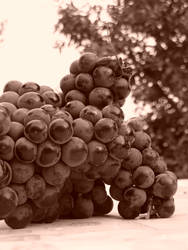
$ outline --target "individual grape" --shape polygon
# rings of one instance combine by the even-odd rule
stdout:
[[[89,169],[93,166],[88,162],[88,158],[87,160],[78,166],[76,167],[75,171],[79,171],[85,173],[89,170],[91,170]]]
[[[27,195],[27,197],[33,200],[34,199],[40,198],[44,193],[46,188],[46,184],[44,180],[40,175],[36,174],[35,174],[26,182],[25,187]]]
[[[94,210],[94,206],[92,200],[90,199],[85,198],[81,196],[79,196],[75,199],[74,204],[74,206],[72,212],[73,218],[79,219],[88,218],[92,217]]]
[[[133,207],[141,208],[143,206],[147,199],[147,195],[145,190],[135,187],[131,187],[127,189],[126,188],[123,194],[124,201],[126,201],[128,203],[130,207],[135,208]]]
[[[27,182],[34,174],[35,169],[35,165],[34,163],[30,163],[26,164],[19,161],[15,158],[10,162],[12,169],[12,178],[11,183],[21,184]]]
[[[42,175],[47,183],[53,186],[59,186],[64,184],[65,180],[69,177],[70,173],[70,167],[66,165],[66,164],[61,161],[59,161],[59,162],[52,166],[47,168],[43,168],[42,171]]]
[[[35,92],[27,92],[25,93],[18,98],[17,104],[18,108],[25,108],[30,110],[35,108],[39,108],[45,104],[45,102],[41,95],[39,93]]]
[[[15,191],[10,187],[7,187],[7,186],[0,189],[0,219],[6,218],[10,214],[13,212],[18,204],[18,197]]]
[[[109,192],[111,197],[116,200],[118,201],[122,201],[123,199],[123,195],[124,189],[122,189],[117,186],[115,185],[117,184],[112,183],[110,186]]]
[[[49,114],[50,118],[51,117],[58,111],[56,110],[60,110],[56,107],[55,107],[51,104],[46,104],[42,106],[41,105],[41,109],[45,111],[45,113]]]
[[[47,212],[47,208],[43,207],[37,207],[33,201],[31,200],[28,201],[28,202],[32,209],[32,217],[31,222],[34,223],[41,223],[43,222]]]
[[[83,140],[87,143],[91,141],[93,137],[94,133],[94,128],[93,124],[89,121],[81,118],[78,118],[73,121],[73,126],[74,136],[77,137],[81,138]]]
[[[81,110],[80,114],[80,118],[85,119],[93,123],[94,124],[101,119],[102,119],[103,115],[102,117],[102,113],[97,107],[90,105],[89,105],[85,107]]]
[[[134,139],[133,147],[134,147],[141,151],[151,146],[151,139],[149,135],[143,131],[138,131],[134,132],[135,141]]]
[[[113,70],[111,68],[104,66],[99,66],[95,68],[93,72],[93,77],[95,85],[96,86],[110,88],[114,83],[115,79]]]
[[[7,134],[9,136],[15,141],[19,139],[21,137],[23,137],[24,133],[24,125],[18,122],[16,122],[12,121],[11,124],[10,128]]]
[[[13,160],[14,154],[15,143],[14,141],[9,135],[4,135],[0,137],[0,159],[7,161],[11,160],[12,158]]]
[[[55,204],[58,200],[58,192],[57,188],[49,185],[46,185],[46,188],[44,193],[43,194],[43,195],[36,199],[33,199],[34,204],[38,207],[41,208],[47,208],[52,206],[52,204]]]
[[[139,216],[140,210],[138,207],[131,207],[129,203],[130,202],[124,201],[126,200],[121,200],[118,204],[118,211],[121,217],[123,217],[125,219],[134,219]]]
[[[80,91],[76,89],[75,89],[68,91],[65,96],[65,101],[66,103],[74,100],[77,100],[81,102],[86,105],[87,101],[87,99],[85,95]]]
[[[175,193],[177,190],[177,178],[174,173],[170,172],[171,171],[167,171],[163,173],[156,176],[155,181],[155,182],[153,185],[153,195],[154,195],[160,198],[165,199],[171,198]]]
[[[122,64],[119,59],[118,61],[117,58],[112,56],[104,56],[98,59],[96,64],[95,67],[102,66],[108,67],[113,70],[113,72],[116,76],[120,76],[122,75],[122,71],[121,64]]]
[[[125,140],[126,141],[128,146],[132,146],[135,140],[134,134],[132,129],[127,125],[126,121],[123,121],[120,126],[119,129],[119,134],[123,136],[124,136]]]
[[[102,119],[98,121],[95,125],[94,129],[95,131],[95,135],[96,139],[97,139],[103,143],[108,143],[110,142],[117,137],[118,133],[118,128],[117,123],[113,120],[109,118],[102,118]]]
[[[11,103],[16,106],[17,106],[17,102],[19,97],[19,94],[14,91],[7,91],[3,93],[0,97],[0,103],[3,102],[7,102]]]
[[[76,193],[80,193],[84,194],[89,192],[93,189],[94,185],[94,180],[88,179],[84,173],[72,171],[71,176],[71,180],[73,184],[73,188]]]
[[[144,130],[146,126],[146,122],[140,117],[132,117],[134,118],[130,118],[127,122],[127,124],[132,130],[137,131],[142,131]]]
[[[133,179],[132,173],[129,171],[122,169],[120,169],[114,180],[114,183],[118,188],[123,189],[127,188],[131,186],[132,186],[133,182],[132,177]]]
[[[175,210],[174,198],[170,197],[172,198],[167,199],[163,199],[155,197],[153,202],[156,212],[160,218],[166,218],[171,217]]]
[[[16,80],[13,80],[9,81],[4,85],[3,92],[9,91],[13,91],[17,93],[18,93],[19,89],[22,85],[22,82]]]
[[[127,146],[127,141],[126,141],[124,136],[120,135],[118,135],[115,139],[108,144],[108,149],[111,156],[118,159],[126,159],[128,157],[129,153],[129,148],[130,148],[128,144]]]
[[[39,144],[43,142],[47,139],[48,135],[48,127],[46,123],[42,120],[31,120],[25,125],[24,130],[24,134],[26,138],[30,141],[34,143]]]
[[[11,125],[11,121],[10,117],[6,111],[2,109],[0,109],[0,136],[6,135],[10,129]]]
[[[44,109],[40,108],[36,108],[29,110],[29,112],[27,114],[27,115],[24,120],[24,125],[26,125],[29,121],[34,120],[42,120],[47,124],[49,124],[51,120],[50,116]]]
[[[94,84],[93,79],[91,75],[87,73],[81,73],[77,75],[75,79],[75,85],[76,89],[80,90],[82,92],[87,93],[92,92],[90,91],[94,88]]]
[[[62,145],[62,158],[61,156],[62,161],[66,163],[68,166],[72,167],[76,167],[82,164],[87,158],[88,152],[88,148],[85,142],[81,139],[77,137],[72,137],[68,142]]]
[[[119,127],[123,121],[124,117],[124,114],[122,109],[116,105],[115,104],[111,104],[106,106],[102,109],[102,111],[103,117],[106,118],[110,118],[115,121],[118,125]]]
[[[65,111],[67,111],[71,114],[74,119],[78,118],[79,116],[81,111],[85,106],[82,102],[77,100],[72,100],[74,101],[71,101],[67,103],[66,104],[64,107]]]
[[[61,118],[57,118],[52,120],[49,126],[49,130],[48,131],[49,137],[54,143],[59,144],[63,144],[67,142],[72,138],[73,134],[73,127],[71,123],[66,119]]]
[[[143,189],[149,188],[154,183],[155,179],[155,175],[153,171],[150,167],[146,166],[139,166],[133,173],[133,181],[136,186]]]
[[[88,143],[88,159],[89,163],[90,163],[95,166],[99,166],[104,164],[108,157],[108,151],[106,145],[96,140],[93,140]]]
[[[7,217],[5,219],[5,223],[10,227],[14,229],[19,229],[24,228],[28,225],[29,225],[32,219],[32,210],[31,206],[27,203],[25,203],[25,204],[17,206],[13,212]]]
[[[6,114],[7,112],[7,114],[11,119],[13,114],[17,109],[17,107],[13,104],[9,102],[1,102],[0,105],[0,109],[4,111]]]
[[[40,87],[37,83],[33,82],[27,82],[23,84],[22,84],[19,89],[19,91],[18,89],[19,95],[23,95],[24,93],[33,92],[38,92],[40,91]]]
[[[103,165],[100,166],[99,171],[100,174],[103,179],[107,179],[114,178],[118,173],[121,167],[121,162],[119,160],[115,159],[110,156],[109,156]]]
[[[75,87],[75,76],[72,74],[67,74],[69,75],[65,75],[61,80],[60,83],[60,87],[64,94],[65,94],[69,91],[74,89]]]
[[[67,120],[72,124],[73,120],[73,118],[71,114],[69,112],[62,109],[61,109],[56,112],[55,113],[52,117],[52,120],[60,118]]]
[[[46,91],[42,94],[41,95],[44,100],[46,104],[51,104],[55,107],[61,107],[62,105],[62,98],[60,94],[55,92],[56,91],[50,90],[48,91]]]
[[[78,66],[81,71],[81,72],[85,73],[89,73],[93,70],[98,59],[97,55],[93,53],[89,52],[85,52],[87,53],[82,54],[79,59],[78,62]]]
[[[115,97],[115,100],[119,100],[124,99],[129,95],[131,90],[129,81],[124,78],[120,77],[121,78],[116,78],[115,82],[112,86],[111,88],[113,93]]]
[[[100,204],[104,203],[107,198],[107,193],[104,186],[100,185],[95,185],[92,190],[91,192],[91,196],[92,200],[95,204]]]
[[[132,171],[138,167],[141,166],[142,162],[142,153],[137,149],[132,147],[132,148],[129,149],[128,157],[124,160],[123,159],[122,166],[124,169]]]
[[[7,161],[2,161],[4,160],[0,159],[0,189],[4,187],[9,185],[12,179],[12,169],[10,165]]]
[[[51,206],[46,209],[46,212],[42,222],[47,223],[51,223],[55,221],[59,218],[59,202],[54,203],[52,206]]]
[[[20,137],[15,143],[14,151],[15,153],[16,158],[20,161],[24,163],[31,163],[35,161],[37,156],[37,145],[33,143],[24,137]]]
[[[40,85],[40,89],[39,92],[41,95],[47,91],[53,91],[53,88],[49,87],[51,86],[44,85]]]
[[[152,162],[151,167],[156,175],[163,173],[166,171],[167,171],[167,164],[163,158],[164,157],[159,156],[156,160]]]
[[[59,214],[61,219],[66,218],[71,216],[72,210],[74,206],[74,200],[71,194],[67,193],[65,193],[60,197],[59,202]]]
[[[22,124],[24,124],[24,120],[27,115],[29,110],[25,108],[19,108],[15,110],[12,115],[11,118],[12,121],[18,122]]]
[[[71,69],[69,69],[71,74],[76,75],[77,75],[82,72],[81,71],[81,70],[79,66],[79,60],[75,60],[71,63],[70,68]]]
[[[86,177],[89,179],[93,180],[97,180],[101,177],[100,173],[100,169],[94,165],[91,165],[90,163],[90,168],[86,171],[85,172]]]
[[[67,178],[64,182],[64,184],[61,189],[60,191],[60,195],[67,194],[71,194],[73,191],[73,184],[70,178]]]
[[[27,196],[26,189],[24,184],[13,184],[13,182],[10,186],[10,188],[11,188],[16,192],[18,199],[18,204],[16,205],[21,205],[27,202],[28,197]]]
[[[38,146],[36,161],[37,164],[42,167],[49,167],[54,165],[60,160],[61,156],[61,149],[60,145],[59,145],[48,139],[47,140],[40,144]]]
[[[101,110],[106,106],[113,103],[113,94],[110,89],[102,87],[97,87],[95,88],[90,92],[89,97],[89,105],[92,105],[100,109]]]
[[[103,201],[105,202],[98,204],[100,203],[95,203],[94,201],[94,215],[96,216],[100,216],[108,214],[112,211],[113,207],[113,201],[111,197],[110,196],[106,196],[108,197]]]
[[[146,165],[150,166],[152,169],[152,166],[155,166],[156,162],[157,161],[159,157],[159,153],[150,147],[149,148],[145,148],[142,152],[143,164]]]

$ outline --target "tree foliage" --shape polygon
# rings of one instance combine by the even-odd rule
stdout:
[[[108,21],[104,21],[102,17],[103,10],[101,6],[93,6],[80,10],[72,2],[65,7],[59,6],[59,20],[55,27],[57,32],[64,35],[69,39],[70,43],[74,43],[77,47],[87,51],[92,51],[100,55],[117,55],[122,57],[135,71],[135,79],[132,88],[132,93],[135,103],[150,106],[150,110],[146,118],[148,125],[148,131],[152,138],[153,145],[166,160],[169,168],[175,172],[179,178],[188,178],[188,0],[122,0],[117,0],[112,4],[107,6]],[[58,48],[65,45],[62,43],[57,43]]]

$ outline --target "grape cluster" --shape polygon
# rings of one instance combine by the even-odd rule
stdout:
[[[132,118],[126,121],[121,108],[130,92],[130,73],[120,60],[109,57],[98,58],[94,53],[85,53],[70,65],[70,73],[62,78],[60,82],[60,91],[58,92],[47,86],[31,82],[22,83],[18,81],[9,81],[4,87],[3,93],[0,97],[0,219],[4,220],[7,225],[15,229],[26,227],[30,223],[50,223],[57,219],[76,218],[87,218],[93,216],[101,216],[109,213],[113,208],[113,202],[112,198],[118,201],[118,212],[123,218],[132,219],[144,214],[148,217],[168,217],[172,215],[175,209],[173,196],[177,189],[177,179],[173,172],[168,171],[165,161],[152,147],[151,138],[144,130],[145,124],[141,118]],[[106,185],[110,185],[109,194],[106,190]]]

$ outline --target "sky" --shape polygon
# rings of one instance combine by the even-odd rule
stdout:
[[[58,39],[57,34],[54,34],[54,26],[56,23],[58,18],[57,9],[57,0],[0,0],[0,21],[6,20],[5,30],[3,34],[4,43],[0,43],[0,92],[2,92],[3,87],[9,80],[18,80],[22,82],[33,81],[39,84],[43,84],[51,86],[57,91],[59,88],[59,83],[62,77],[69,73],[69,67],[72,62],[80,56],[78,49],[72,46],[64,48],[61,53],[56,49],[54,47],[56,39]],[[131,97],[127,97],[126,104],[123,108],[125,114],[125,118],[135,116],[135,107]],[[91,2],[99,4],[102,2],[105,7],[110,1],[102,0],[104,1],[96,0]],[[84,0],[80,1],[76,1],[76,5],[80,7],[88,1]],[[67,3],[70,1],[62,1]]]

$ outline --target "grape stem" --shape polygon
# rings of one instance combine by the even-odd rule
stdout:
[[[150,219],[153,211],[153,196],[152,196],[149,198],[148,207],[147,213],[145,218],[148,219]]]

